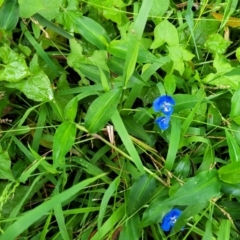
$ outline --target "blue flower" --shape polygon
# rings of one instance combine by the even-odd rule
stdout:
[[[165,130],[169,127],[170,117],[171,116],[166,115],[168,116],[163,116],[159,118],[158,117],[155,121],[158,125],[161,130]]]
[[[173,98],[169,96],[165,95],[161,96],[154,100],[153,104],[153,108],[155,112],[159,112],[160,111],[164,114],[169,116],[171,115],[173,111],[173,107],[175,104],[175,102]]]
[[[161,225],[161,227],[163,230],[164,231],[170,231],[171,229],[175,224],[180,215],[181,215],[182,211],[178,209],[172,209],[171,211],[166,214],[163,218]]]

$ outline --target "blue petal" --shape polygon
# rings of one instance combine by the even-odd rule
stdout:
[[[158,98],[154,100],[153,104],[153,108],[155,112],[157,112],[161,111],[165,114],[167,115],[171,115],[173,111],[173,107],[175,104],[175,102],[173,98],[169,96],[165,95],[164,95],[160,97],[158,97]]]
[[[178,209],[172,209],[171,211],[166,214],[163,218],[161,225],[161,227],[163,230],[164,231],[170,231],[173,226],[174,226],[176,221],[179,217],[181,214],[183,212]]]
[[[163,116],[161,117],[156,119],[155,121],[158,125],[161,130],[165,130],[168,129],[170,120],[170,116]]]

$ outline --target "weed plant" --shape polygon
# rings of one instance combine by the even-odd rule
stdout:
[[[141,239],[168,240],[229,240],[240,239],[240,66],[239,28],[240,24],[240,3],[236,0],[204,0],[200,1],[150,0],[0,0],[0,9],[0,240],[43,240],[47,239],[62,240],[136,240]]]

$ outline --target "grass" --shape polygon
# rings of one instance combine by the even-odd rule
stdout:
[[[6,0],[0,2],[0,212],[0,240],[29,239],[65,239],[97,240],[104,239],[155,239],[184,239],[225,240],[239,239],[240,179],[240,110],[238,102],[240,96],[239,73],[240,51],[238,35],[240,18],[238,1],[221,1],[181,2],[166,0],[121,1],[75,0],[41,2],[37,0],[33,5],[28,1]],[[155,112],[152,106],[155,99],[165,95],[171,96],[175,102],[167,130],[162,130],[155,120],[164,116],[161,111]],[[162,224],[173,213],[172,209],[181,210],[180,216],[172,216],[173,224],[169,231],[163,231]]]

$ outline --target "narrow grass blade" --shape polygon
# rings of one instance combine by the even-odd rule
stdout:
[[[54,32],[55,32],[60,35],[68,39],[74,38],[75,37],[71,35],[67,32],[61,28],[58,27],[54,24],[45,18],[41,15],[37,13],[38,14],[35,14],[31,17],[38,21],[41,25],[50,29]]]
[[[43,183],[47,182],[47,178],[43,178],[43,180],[40,179],[43,177],[43,174],[39,174],[34,180],[29,188],[27,192],[21,200],[14,208],[10,214],[8,218],[10,219],[14,219],[19,213],[25,202],[27,200],[34,190],[37,191],[38,189],[37,187],[36,189],[36,185],[39,184],[39,188],[42,185],[38,183],[40,183],[45,184]],[[11,225],[13,221],[10,221],[6,223],[3,228],[5,230]]]
[[[176,155],[178,151],[179,143],[180,139],[181,129],[180,119],[176,118],[172,118],[171,125],[171,133],[169,147],[168,152],[165,163],[165,167],[170,171],[172,170],[173,166],[176,156]]]
[[[130,78],[134,71],[138,55],[138,53],[140,45],[140,40],[142,36],[144,28],[146,24],[148,17],[148,15],[150,11],[152,6],[153,0],[144,0],[138,15],[134,24],[133,29],[130,33],[129,31],[129,35],[128,44],[129,42],[128,48],[125,65],[124,66],[124,71],[123,75],[124,81],[124,87],[125,89]]]
[[[32,149],[37,152],[38,152],[39,146],[40,144],[43,131],[44,128],[43,127],[46,121],[47,114],[47,110],[46,105],[42,105],[39,111],[38,120],[36,127],[37,128],[32,131],[34,132],[32,144]]]
[[[0,240],[14,240],[31,225],[41,218],[51,210],[55,205],[60,204],[77,194],[80,190],[104,176],[106,174],[103,174],[96,177],[90,178],[79,183],[73,186],[67,190],[57,195],[33,209],[25,213],[25,214],[18,218],[18,220],[14,222],[11,226],[8,227],[4,233],[0,236]]]
[[[91,239],[92,240],[97,240],[104,239],[104,237],[107,233],[111,231],[115,225],[116,224],[121,221],[125,214],[125,206],[123,203],[118,209],[113,212],[113,213],[108,219],[102,226],[95,234]],[[1,237],[0,240],[2,240]]]
[[[52,72],[53,70],[58,77],[60,74],[59,70],[50,58],[42,48],[40,44],[35,40],[31,34],[26,28],[22,22],[21,24],[21,28],[24,34],[27,39],[32,45],[35,49],[38,54],[52,70]]]
[[[98,229],[100,229],[108,204],[110,199],[114,193],[117,189],[119,185],[120,181],[120,179],[118,176],[109,186],[105,192],[102,199],[101,203],[100,208],[98,219]]]
[[[120,116],[118,111],[115,111],[115,112],[111,118],[115,128],[119,135],[123,143],[130,155],[132,159],[139,171],[143,174],[145,173],[145,171],[142,163],[138,153],[132,142],[130,137],[123,123],[121,116]]]
[[[67,230],[65,222],[65,218],[64,217],[62,208],[60,204],[56,204],[58,205],[55,205],[53,209],[54,209],[54,215],[56,218],[58,225],[61,235],[62,239],[65,240],[70,240]]]
[[[188,0],[187,8],[185,17],[186,19],[186,21],[188,25],[191,35],[192,38],[194,43],[196,54],[198,59],[200,59],[196,43],[194,35],[194,25],[193,16],[192,7],[193,3],[192,0]]]

